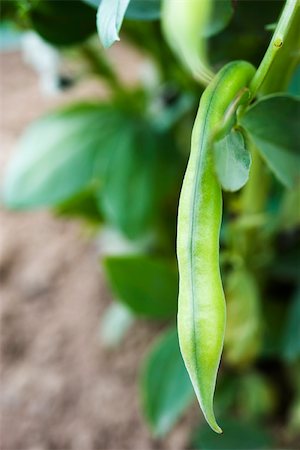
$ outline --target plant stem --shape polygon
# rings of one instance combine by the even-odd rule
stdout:
[[[273,63],[278,52],[285,43],[285,40],[293,19],[296,14],[297,10],[300,5],[299,0],[287,0],[285,5],[269,46],[262,60],[250,85],[250,88],[253,98],[263,83]]]
[[[125,90],[122,85],[115,72],[107,60],[104,56],[100,49],[97,52],[90,44],[82,45],[81,50],[84,57],[88,63],[93,73],[94,73],[103,78],[113,90],[121,91]]]

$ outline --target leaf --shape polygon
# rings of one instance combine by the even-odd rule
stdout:
[[[99,6],[101,2],[101,0],[81,0],[85,3],[89,5],[94,7],[94,8],[98,9]]]
[[[131,0],[128,8],[126,12],[126,18],[140,20],[150,20],[159,19],[160,16],[161,0]]]
[[[230,21],[232,17],[234,12],[232,2],[231,0],[213,0],[212,5],[212,9],[209,20],[205,28],[204,33],[205,37],[208,38],[215,35],[221,31],[227,26]]]
[[[194,437],[193,440],[192,448],[204,450],[251,450],[270,449],[272,444],[272,437],[264,431],[260,426],[255,424],[244,422],[235,418],[222,420],[223,426],[224,434],[220,436],[212,432],[207,425],[203,425],[198,431]]]
[[[167,42],[174,52],[193,76],[205,85],[209,83],[214,75],[208,63],[207,52],[207,43],[204,35],[210,16],[212,5],[212,0],[192,0],[178,1],[175,5],[173,0],[165,0],[163,3],[161,21],[162,19],[162,28]]]
[[[215,164],[217,175],[223,189],[230,191],[235,191],[244,186],[248,179],[251,162],[251,156],[249,152],[246,148],[243,136],[241,132],[233,130],[222,139],[214,143]]]
[[[167,260],[141,255],[134,256],[108,257],[104,259],[104,266],[112,290],[115,294],[116,298],[128,306],[135,314],[139,315],[162,318],[170,317],[174,316],[177,310],[178,282],[178,274],[176,265]]]
[[[245,115],[239,121],[249,134],[255,145],[270,168],[281,182],[288,187],[293,187],[300,177],[300,148],[299,144],[300,140],[300,99],[290,96],[281,94],[267,96],[258,101],[246,111]]]
[[[131,0],[125,14],[125,18],[137,20],[152,20],[159,19],[160,15],[161,4],[161,0]],[[85,2],[96,8],[98,8],[102,0],[82,0]]]
[[[266,49],[270,40],[270,34],[264,31],[265,25],[276,21],[282,9],[282,3],[277,0],[270,0],[260,2],[259,14],[251,1],[232,1],[234,9],[234,13],[230,22],[221,32],[211,37],[209,41],[209,51],[210,61],[212,65],[218,67],[226,61],[244,59],[247,54],[247,59],[255,65],[259,64],[263,55],[264,49]],[[217,0],[215,4],[224,3]]]
[[[300,224],[300,207],[299,209],[300,201],[300,181],[294,188],[293,190],[285,190],[282,197],[279,210],[277,215],[278,219],[278,225],[280,229],[288,230],[288,229],[292,230],[294,228],[296,229]]]
[[[168,135],[157,134],[150,126],[133,117],[127,117],[118,127],[111,137],[109,157],[103,160],[103,152],[97,158],[95,168],[96,174],[100,171],[103,183],[98,195],[99,206],[107,221],[113,226],[117,228],[130,238],[134,239],[144,234],[159,212],[159,206],[172,181],[176,176],[175,165],[176,161],[174,149]],[[160,177],[163,172],[165,177]]]
[[[103,144],[109,123],[115,119],[115,113],[111,108],[104,105],[90,104],[80,104],[48,115],[32,124],[26,132],[20,142],[15,154],[10,162],[4,181],[3,194],[4,201],[7,206],[13,208],[27,208],[56,205],[81,191],[92,180],[94,162],[96,153],[103,151]]]
[[[91,185],[86,188],[73,196],[67,199],[61,203],[56,206],[54,211],[58,216],[67,217],[76,217],[83,218],[89,222],[94,224],[99,225],[103,220],[98,207],[96,196],[96,191],[95,186]]]
[[[258,288],[255,280],[249,272],[240,269],[232,272],[228,275],[225,290],[227,302],[227,321],[225,339],[224,353],[226,361],[235,366],[245,366],[250,364],[257,356],[261,346],[261,319],[260,302]]]
[[[111,151],[111,155],[107,169],[104,175],[104,184],[103,188],[99,193],[99,201],[104,214],[108,222],[124,232],[129,237],[134,238],[143,232],[152,215],[156,189],[154,184],[155,174],[155,153],[152,152],[152,147],[145,141],[143,147],[139,148],[136,133],[129,123],[127,128],[119,129],[114,139]]]
[[[102,0],[99,6],[97,14],[97,27],[99,36],[103,46],[106,48],[110,47],[114,42],[119,40],[119,36],[118,34],[120,29],[127,9],[129,4],[130,0]]]
[[[153,346],[145,361],[141,376],[142,403],[144,412],[149,423],[155,435],[160,437],[164,435],[169,431],[192,401],[194,397],[194,392],[182,359],[179,348],[177,332],[173,327],[168,332],[161,336],[160,340]]]
[[[274,301],[274,297],[270,299],[266,298],[263,305],[264,321],[263,345],[261,353],[262,358],[266,359],[275,358],[280,358],[282,350],[282,336],[284,325],[286,318],[287,309],[285,303],[278,301]]]
[[[282,354],[285,359],[290,362],[296,361],[300,356],[300,286],[297,291],[289,308],[288,315],[283,334],[282,343]],[[298,262],[298,269],[299,267],[299,260]]]
[[[132,314],[125,305],[117,303],[112,303],[106,310],[102,318],[100,326],[99,335],[101,341],[105,346],[110,347],[114,347],[118,345],[129,330],[133,324],[135,319]]]
[[[252,419],[261,419],[271,415],[274,411],[274,408],[276,404],[276,394],[273,387],[268,378],[259,373],[253,372],[250,372],[243,374],[235,385],[235,389],[237,397],[236,408],[242,416],[242,417]]]
[[[298,96],[299,98],[300,94],[300,65],[298,65],[293,75],[289,85],[288,88],[288,93],[291,95]]]
[[[28,12],[30,19],[30,24],[35,31],[44,39],[54,45],[60,46],[73,45],[80,43],[96,31],[95,12],[93,8],[81,1],[57,0],[44,0],[42,1],[27,3],[31,5]]]

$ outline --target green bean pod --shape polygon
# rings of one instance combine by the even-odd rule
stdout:
[[[177,252],[180,280],[179,285],[178,330],[181,352],[201,408],[210,427],[218,433],[222,432],[216,421],[213,408],[213,399],[224,339],[226,316],[225,301],[219,267],[219,236],[222,213],[222,197],[221,188],[215,174],[212,147],[212,138],[216,129],[220,126],[230,106],[242,89],[249,84],[255,72],[254,67],[247,62],[237,61],[228,64],[218,73],[202,95],[192,134],[191,152],[181,192],[178,215]]]

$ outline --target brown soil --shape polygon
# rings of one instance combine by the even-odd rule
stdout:
[[[95,245],[84,235],[80,224],[55,218],[45,211],[19,213],[2,210],[0,214],[1,228],[0,242],[1,334],[2,355],[1,362],[1,450],[112,450],[183,449],[187,443],[190,418],[186,417],[165,440],[159,442],[152,438],[140,411],[137,380],[142,357],[157,333],[158,325],[146,321],[136,323],[118,348],[107,351],[99,341],[99,325],[101,316],[111,301],[98,265]],[[40,94],[37,84],[37,78],[33,71],[24,65],[18,52],[1,55],[1,164],[2,172],[19,136],[27,124],[57,104],[79,98],[103,96],[106,90],[92,80],[83,83],[56,98],[47,99]],[[135,73],[138,61],[134,53],[131,57],[131,73]]]

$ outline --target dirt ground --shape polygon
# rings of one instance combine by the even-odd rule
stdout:
[[[184,418],[165,440],[157,441],[152,438],[140,411],[137,380],[142,357],[160,328],[156,324],[144,321],[135,324],[119,347],[113,350],[106,350],[99,340],[99,325],[102,314],[111,302],[111,296],[107,289],[97,262],[96,244],[85,236],[79,223],[53,218],[50,213],[44,211],[19,213],[2,210],[0,214],[0,278],[1,300],[1,450],[115,450],[182,449],[186,447],[193,411]],[[1,174],[14,149],[16,141],[27,124],[59,103],[64,103],[77,98],[85,98],[105,95],[105,89],[91,80],[81,84],[58,97],[44,98],[37,87],[37,75],[23,63],[19,52],[2,54],[1,62]],[[122,64],[124,77],[130,78],[129,68],[134,74],[139,61],[133,53],[130,65]],[[125,60],[121,49],[115,51],[111,57]]]

